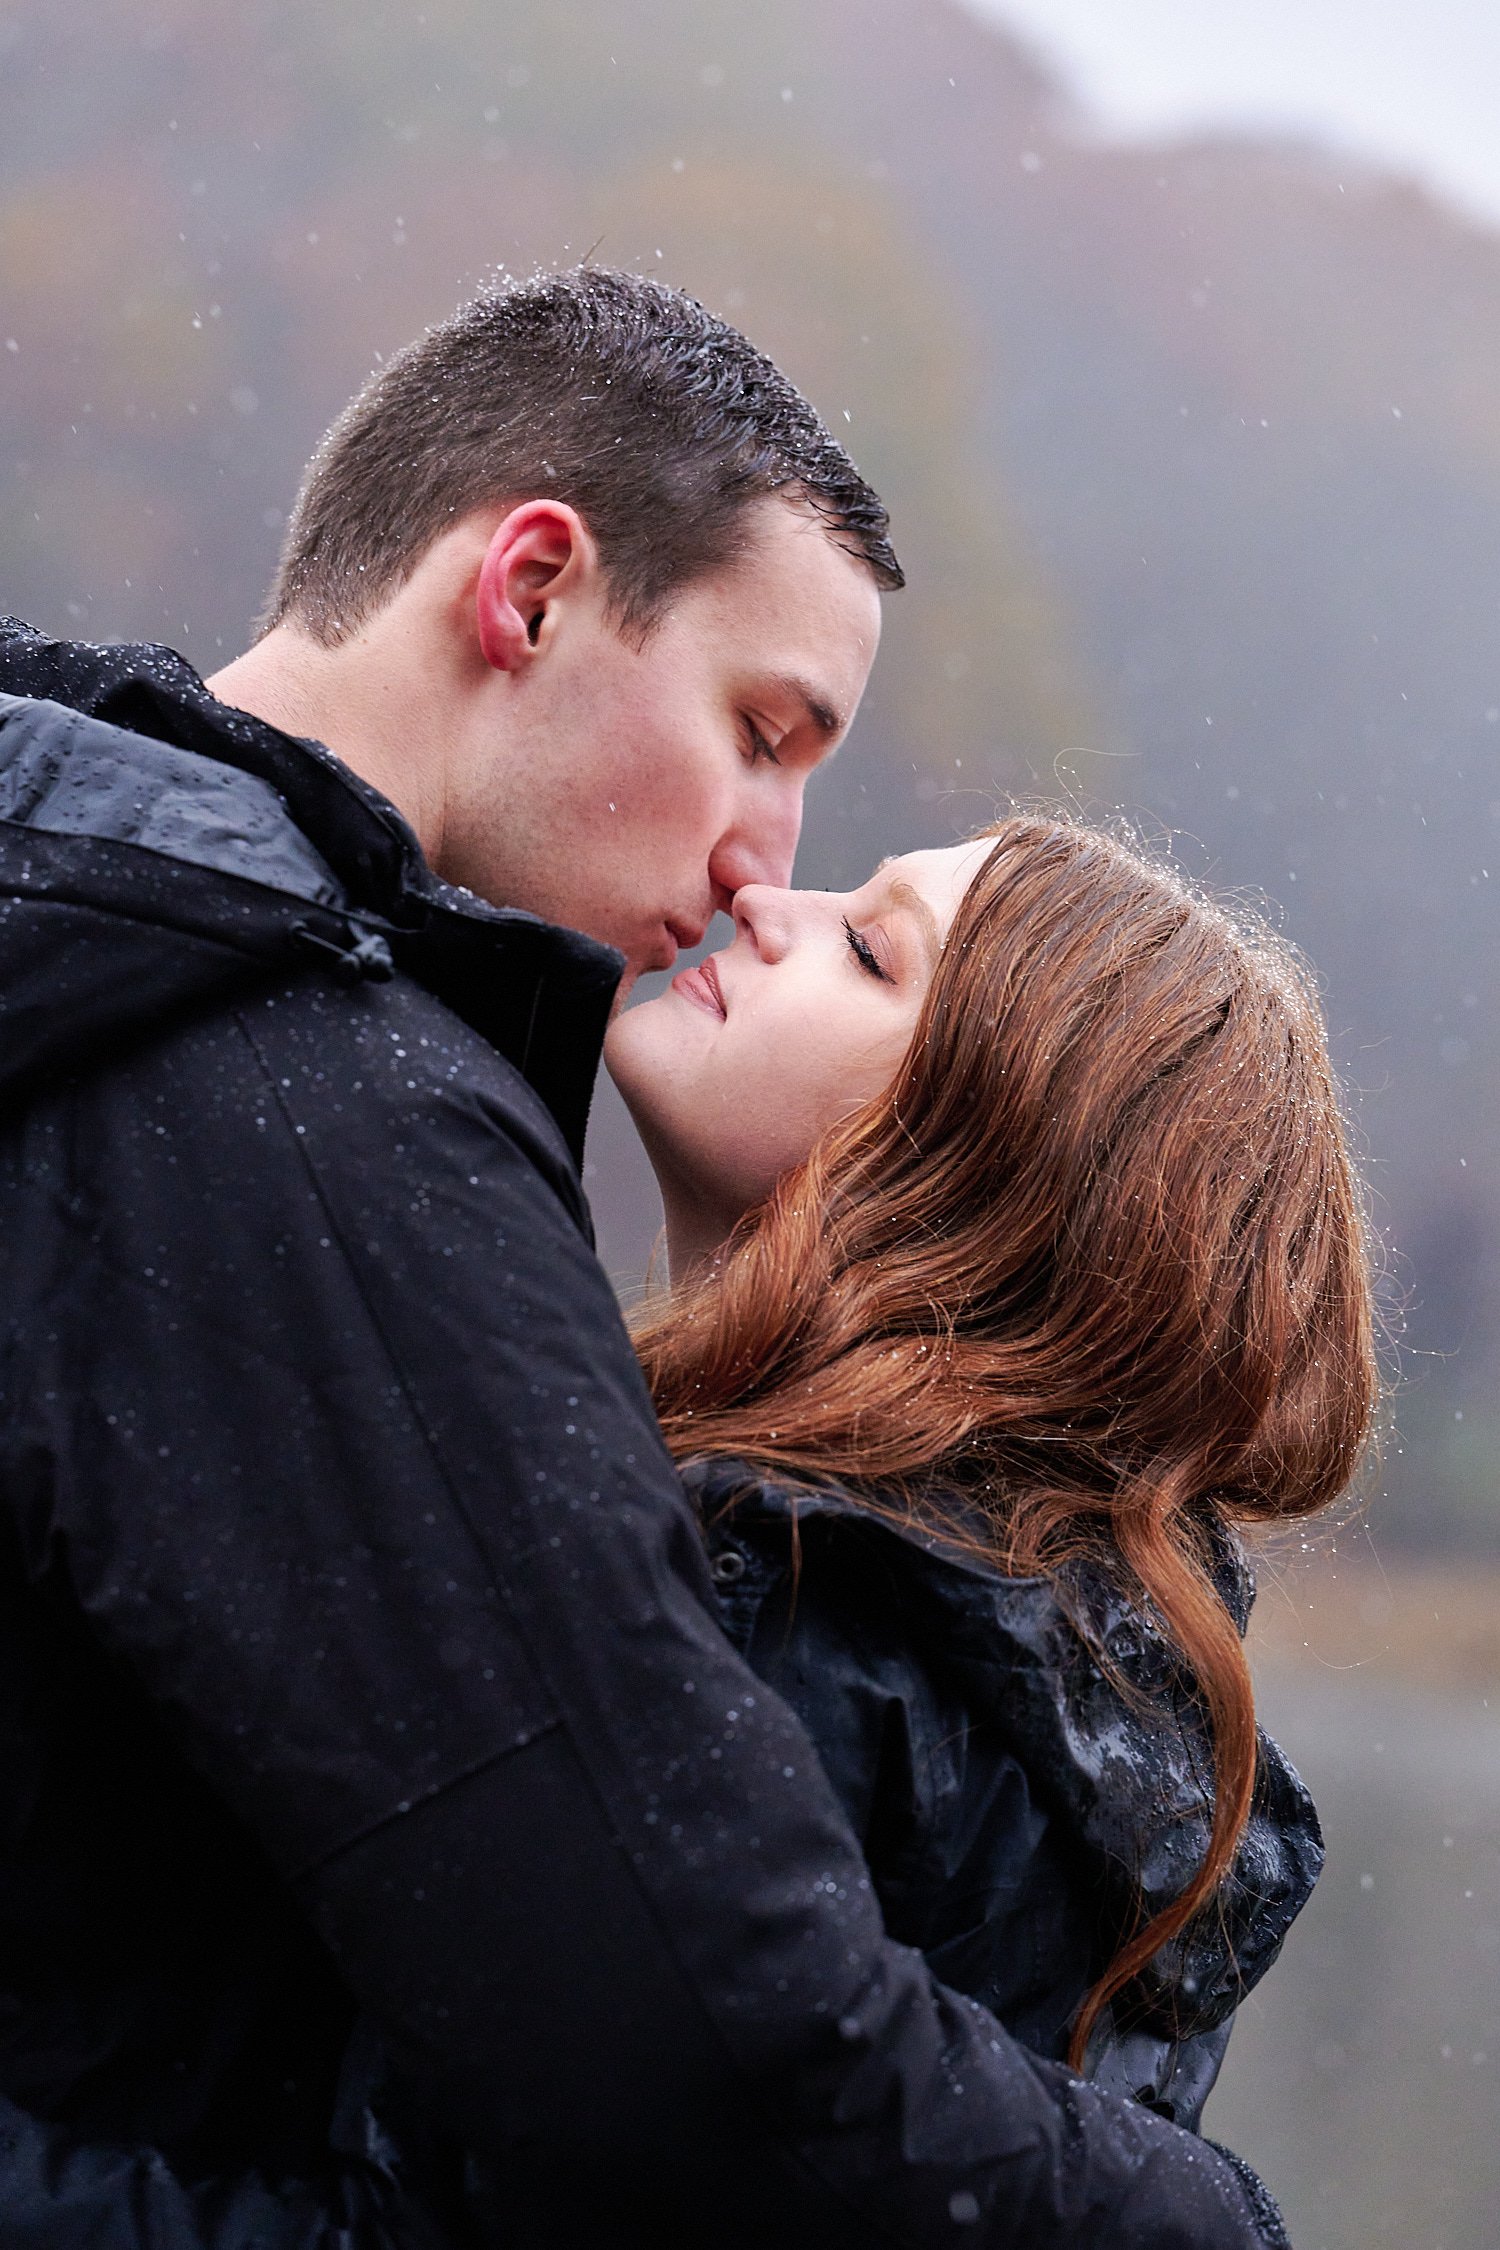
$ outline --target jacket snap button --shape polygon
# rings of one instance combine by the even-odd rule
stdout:
[[[715,1555],[711,1564],[711,1575],[718,1584],[732,1584],[743,1576],[746,1566],[744,1555],[732,1548],[725,1548]]]

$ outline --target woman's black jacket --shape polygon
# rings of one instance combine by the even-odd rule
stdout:
[[[1241,2250],[1267,2239],[1249,2184],[1189,2135],[1034,2058],[884,1933],[857,1847],[795,1714],[759,1684],[720,1629],[705,1552],[592,1244],[578,1170],[584,1116],[620,962],[604,947],[442,885],[395,810],[327,753],[220,705],[171,651],[52,643],[16,624],[0,630],[0,2245],[99,2250],[146,2235],[155,2249],[334,2239],[342,2185],[382,2171],[343,2098],[355,2019],[374,2026],[418,2126],[482,2154],[505,2250],[706,2241],[717,2250],[971,2243],[993,2250]]]
[[[967,1513],[953,1495],[926,1494],[923,1529],[872,1512],[866,1498],[837,1484],[797,1485],[732,1460],[691,1463],[685,1477],[704,1521],[725,1626],[758,1674],[798,1712],[863,1846],[890,1934],[921,1950],[943,1981],[981,2001],[1036,2053],[1062,2058],[1077,2007],[1126,1935],[1181,1894],[1202,1861],[1213,1811],[1212,1769],[1201,1707],[1157,1632],[1099,1572],[1073,1574],[1065,1598],[1045,1579],[1011,1579],[943,1534]],[[1278,1747],[1262,1734],[1251,1820],[1221,1898],[1118,2001],[1090,2046],[1090,2078],[1196,2127],[1227,2043],[1234,2006],[1272,1964],[1322,1865],[1321,1839],[1312,1801]],[[1220,1538],[1219,1588],[1243,1633],[1253,1590],[1241,1559]]]

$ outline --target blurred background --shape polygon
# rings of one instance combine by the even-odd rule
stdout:
[[[373,364],[494,272],[593,257],[665,275],[744,326],[808,392],[888,499],[911,586],[888,603],[885,648],[853,742],[811,795],[800,872],[813,884],[859,880],[882,851],[962,834],[1013,793],[1130,814],[1197,873],[1271,907],[1319,968],[1387,1243],[1394,1425],[1357,1519],[1266,1566],[1255,1641],[1266,1709],[1323,1803],[1331,1848],[1326,1881],[1240,2029],[1208,2122],[1266,2169],[1304,2250],[1493,2250],[1500,2233],[1500,1382],[1500,946],[1500,15],[1453,0],[887,0],[425,0],[235,0],[0,0],[0,604],[61,635],[166,639],[208,671],[246,642],[305,456]],[[649,1181],[610,1099],[600,1100],[589,1169],[606,1259],[623,1290],[638,1286],[657,1221]]]

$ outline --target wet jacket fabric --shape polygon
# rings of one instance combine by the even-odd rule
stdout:
[[[718,1625],[706,1554],[592,1246],[577,1157],[618,959],[589,941],[441,885],[395,811],[328,754],[221,706],[170,651],[53,643],[13,624],[0,635],[0,2068],[0,2244],[418,2243],[466,2225],[442,2152],[467,2147],[486,2201],[476,2240],[513,2246],[941,2244],[1235,2250],[1276,2239],[1254,2178],[1149,2112],[1033,2058],[886,1935],[846,1821],[795,1716],[751,1674]],[[358,2098],[365,2031],[388,2058],[422,2162],[396,2166]]]
[[[1212,1765],[1202,1709],[1153,1624],[1099,1570],[1075,1571],[1064,1588],[1041,1578],[1010,1578],[950,1536],[970,1512],[957,1494],[928,1492],[921,1523],[871,1511],[870,1496],[833,1483],[801,1486],[734,1459],[691,1463],[685,1479],[703,1519],[722,1616],[732,1640],[803,1721],[865,1853],[889,1932],[922,1952],[944,1983],[981,2001],[1034,2052],[1063,2059],[1078,2006],[1126,1936],[1181,1895],[1203,1860],[1213,1813]],[[1092,2040],[1088,2076],[1196,2129],[1223,2057],[1235,2007],[1271,1964],[1322,1868],[1322,1840],[1313,1803],[1279,1747],[1262,1733],[1251,1819],[1220,1899],[1118,1999]],[[1221,1535],[1217,1583],[1243,1634],[1254,1587],[1241,1555]]]

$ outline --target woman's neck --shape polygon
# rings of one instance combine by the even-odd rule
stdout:
[[[718,1256],[734,1222],[710,1211],[699,1201],[659,1181],[663,1200],[668,1278],[673,1288],[702,1275]]]

